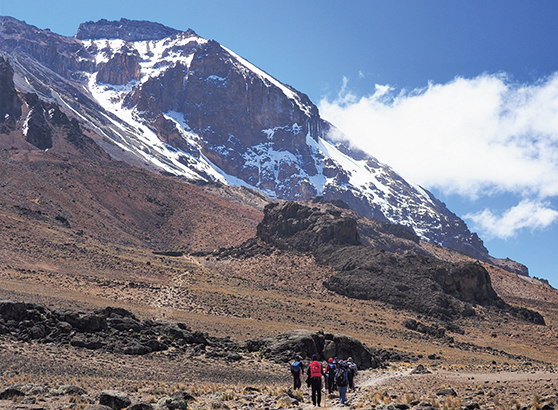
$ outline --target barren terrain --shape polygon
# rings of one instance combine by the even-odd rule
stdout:
[[[351,299],[329,291],[323,284],[334,274],[333,267],[318,263],[312,254],[267,247],[257,254],[236,257],[222,251],[254,237],[266,199],[249,191],[213,186],[204,188],[112,160],[87,144],[86,154],[55,133],[54,147],[47,152],[36,150],[17,137],[18,129],[0,138],[0,299],[42,303],[49,308],[65,308],[87,312],[109,306],[126,308],[140,318],[182,322],[194,330],[239,341],[272,336],[299,328],[353,336],[368,346],[392,352],[384,368],[360,373],[358,378],[359,390],[348,397],[352,408],[370,408],[379,404],[402,403],[415,406],[425,401],[440,408],[457,408],[472,400],[487,409],[542,405],[544,397],[556,394],[556,374],[558,370],[558,292],[542,281],[524,277],[485,262],[494,289],[506,303],[538,311],[544,318],[545,326],[526,321],[493,306],[473,305],[475,315],[445,322],[375,301]],[[97,402],[101,390],[121,390],[138,400],[154,404],[164,396],[185,390],[195,398],[189,408],[229,408],[276,408],[294,405],[293,399],[307,406],[309,395],[285,391],[291,384],[287,365],[254,353],[243,352],[241,360],[231,362],[213,357],[210,352],[169,350],[140,356],[105,353],[69,345],[42,344],[16,341],[11,334],[0,335],[0,389],[31,384],[44,387],[37,393],[0,401],[2,408],[79,410]],[[459,262],[471,258],[429,244],[410,244],[421,247],[424,253],[446,261]],[[78,397],[50,392],[65,384],[77,385],[88,393]],[[443,337],[405,327],[405,320],[414,320],[426,329],[446,329]],[[422,363],[433,373],[415,376],[406,374]],[[451,386],[457,395],[440,400],[439,389]],[[369,244],[380,247],[388,246],[382,234]],[[337,403],[333,396],[327,403]]]

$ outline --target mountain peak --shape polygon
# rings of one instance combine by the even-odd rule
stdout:
[[[130,20],[123,18],[118,21],[110,21],[103,19],[96,22],[90,21],[80,24],[76,37],[81,40],[90,39],[120,39],[130,41],[158,40],[175,35],[182,32],[155,22]],[[192,30],[188,30],[191,34],[195,34]]]

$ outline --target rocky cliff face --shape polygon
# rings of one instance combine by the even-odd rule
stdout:
[[[138,57],[134,54],[122,53],[117,53],[106,63],[99,68],[96,79],[97,83],[105,83],[113,85],[124,85],[132,81],[139,80],[140,76],[140,66]]]
[[[355,220],[341,215],[341,212],[332,210],[324,212],[316,208],[310,208],[295,202],[286,202],[281,204],[273,203],[266,206],[264,212],[264,218],[257,228],[257,236],[266,242],[282,248],[306,251],[311,251],[324,244],[345,245],[360,245],[357,229],[357,224]]]
[[[167,27],[161,24],[145,21],[133,21],[123,18],[119,21],[109,21],[102,19],[97,22],[90,21],[80,24],[75,38],[82,39],[121,39],[127,41],[139,41],[161,39],[180,33],[180,31]]]
[[[321,119],[315,105],[303,94],[282,83],[216,42],[203,39],[190,30],[182,32],[150,22],[122,20],[115,22],[104,21],[83,23],[75,38],[68,38],[30,26],[11,18],[0,18],[0,54],[18,57],[15,65],[16,85],[68,106],[101,135],[104,146],[115,158],[128,160],[133,157],[166,172],[193,180],[217,182],[256,189],[271,197],[288,200],[303,200],[322,195],[327,200],[340,199],[363,215],[410,228],[421,238],[487,260],[488,252],[479,238],[469,231],[465,223],[425,190],[404,180],[388,167],[367,155],[330,140],[329,135],[335,128]]]
[[[459,317],[476,315],[472,305],[490,305],[537,324],[545,324],[543,317],[535,312],[507,305],[494,291],[488,271],[478,262],[451,263],[438,260],[420,253],[420,248],[411,246],[399,252],[392,252],[361,245],[358,238],[356,221],[343,213],[342,209],[312,207],[293,202],[266,205],[264,218],[257,228],[257,237],[267,244],[281,249],[310,252],[320,264],[329,265],[337,272],[323,284],[330,290],[351,298],[381,301],[388,304],[444,320],[452,320]],[[227,256],[241,255],[245,257],[250,253],[227,250],[221,254]],[[393,235],[392,242],[403,240],[412,241]],[[249,241],[241,247],[253,247],[253,242]]]
[[[14,87],[13,76],[13,70],[10,63],[0,56],[0,122],[16,121],[21,116],[21,102]]]

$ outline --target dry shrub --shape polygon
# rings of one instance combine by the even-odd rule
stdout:
[[[532,404],[531,409],[534,410],[541,410],[542,406],[540,399],[538,395],[534,395],[532,400]]]

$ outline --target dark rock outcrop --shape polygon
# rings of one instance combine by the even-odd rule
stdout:
[[[88,39],[122,39],[128,41],[133,41],[156,40],[172,36],[181,32],[179,30],[173,29],[160,24],[147,21],[134,21],[123,18],[119,21],[109,21],[102,19],[96,22],[90,21],[80,24],[75,38],[83,40]]]
[[[101,405],[110,407],[113,410],[120,410],[127,407],[131,405],[131,400],[127,394],[119,391],[112,390],[108,390],[102,392],[99,399],[99,404]]]
[[[19,397],[25,396],[25,393],[23,392],[18,388],[14,386],[11,386],[0,390],[0,400],[10,400]]]
[[[257,236],[265,242],[270,243],[280,248],[292,249],[302,251],[312,251],[325,244],[338,245],[359,245],[359,241],[356,220],[344,216],[338,211],[328,211],[324,212],[317,208],[311,208],[296,202],[287,202],[283,203],[271,203],[264,208],[264,218],[257,228]]]
[[[256,339],[245,341],[246,347],[249,351],[259,351],[266,357],[278,362],[287,362],[292,361],[297,354],[307,360],[316,354],[320,360],[326,360],[330,357],[338,357],[341,359],[353,358],[359,369],[375,368],[379,366],[381,362],[375,350],[370,349],[354,338],[349,336],[336,334],[309,331],[309,330],[300,329],[287,332],[272,338]]]
[[[341,209],[326,209],[308,206],[293,202],[268,204],[264,210],[264,218],[257,228],[257,239],[274,247],[312,253],[318,262],[333,267],[337,272],[324,283],[325,287],[339,294],[358,299],[382,301],[396,307],[410,310],[445,320],[476,314],[470,304],[492,305],[509,311],[518,317],[535,323],[544,324],[544,319],[536,312],[513,308],[500,299],[492,287],[489,273],[479,262],[451,263],[438,260],[419,253],[419,248],[412,248],[401,253],[394,253],[368,246],[359,246],[359,238],[355,219],[345,216]],[[244,252],[229,251],[222,253],[234,256],[240,254],[247,255],[255,241],[249,241],[242,246]]]
[[[218,354],[226,360],[235,361],[243,359],[237,354],[240,344],[227,338],[217,338],[198,331],[193,331],[182,323],[145,320],[141,321],[126,309],[109,307],[93,312],[79,312],[65,309],[50,310],[40,304],[19,302],[7,300],[0,300],[0,333],[21,341],[60,344],[67,344],[88,349],[119,353],[130,355],[144,355],[152,352],[163,351],[172,347],[178,349],[203,346],[203,349],[197,349],[200,355],[207,345],[212,347],[214,354]],[[229,356],[228,352],[236,353]]]
[[[0,53],[17,56],[17,68],[27,74],[31,74],[29,70],[37,69],[37,63],[70,80],[77,70],[92,71],[95,66],[95,61],[83,48],[81,42],[74,38],[61,36],[48,30],[42,30],[11,17],[0,16]],[[44,85],[45,73],[42,66],[37,74],[40,80],[36,83],[38,87],[35,91],[43,91],[46,95],[50,94],[50,85]],[[52,84],[59,85],[55,79]]]
[[[472,313],[468,303],[488,305],[502,302],[492,288],[488,273],[481,265],[473,263],[453,264],[436,260],[409,251],[402,255],[381,251],[366,247],[346,247],[334,249],[330,247],[319,250],[316,254],[319,260],[334,267],[338,272],[324,284],[327,288],[343,295],[355,298],[383,301],[396,307],[408,309],[434,317],[448,319]]]
[[[285,333],[273,338],[248,340],[242,343],[226,338],[211,337],[204,333],[193,331],[182,323],[169,322],[141,321],[130,312],[121,308],[108,307],[98,311],[86,313],[67,310],[50,310],[40,304],[0,300],[0,334],[22,341],[64,345],[68,344],[88,349],[132,355],[143,355],[172,348],[184,350],[189,349],[195,355],[205,354],[207,358],[218,358],[227,362],[234,362],[244,359],[240,353],[244,351],[254,352],[259,351],[265,356],[280,362],[289,362],[297,353],[309,359],[314,353],[326,361],[328,357],[347,358],[351,356],[361,369],[380,367],[382,362],[394,357],[393,353],[379,352],[364,345],[353,337],[338,334],[297,330]],[[100,404],[116,409],[127,407],[130,403],[123,406],[125,399],[111,392],[104,392]],[[86,394],[80,390],[72,390],[71,386],[62,386],[55,394]],[[169,409],[179,408],[168,404],[172,402],[186,402],[192,398],[188,396],[171,398],[170,402],[166,404]],[[35,327],[41,327],[44,331],[38,335],[31,330]]]
[[[13,78],[13,69],[8,61],[0,56],[0,123],[8,121],[15,122],[21,115],[21,102],[15,89]]]
[[[441,285],[444,292],[456,297],[461,300],[484,304],[498,300],[498,296],[492,287],[490,277],[488,271],[479,263],[457,263],[450,266],[446,269],[439,269],[434,272],[434,279]]]
[[[117,53],[107,62],[99,67],[96,79],[97,83],[105,83],[115,85],[124,85],[133,80],[137,80],[141,77],[139,59],[137,55],[130,53]]]

